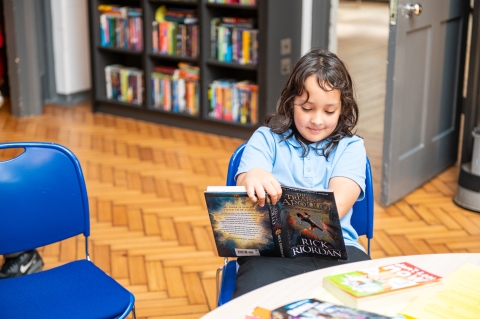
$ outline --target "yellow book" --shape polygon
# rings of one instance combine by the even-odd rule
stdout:
[[[251,124],[257,124],[258,118],[258,91],[256,90],[252,90],[251,93],[250,113],[250,116]]]
[[[444,288],[440,291],[432,295],[421,296],[414,300],[406,307],[399,312],[409,319],[473,319],[480,318],[480,267],[469,264],[465,264],[448,276],[444,278],[445,284]]]
[[[242,60],[241,58],[242,64],[249,64],[250,62],[250,31],[248,30],[243,30],[242,35]]]

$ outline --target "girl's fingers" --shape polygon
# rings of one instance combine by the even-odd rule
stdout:
[[[282,191],[280,186],[276,180],[274,180],[267,183],[266,182],[265,189],[271,200],[272,204],[273,205],[275,205],[277,203],[281,196]]]
[[[265,199],[266,195],[265,193],[267,190],[262,184],[258,183],[255,188],[256,190],[256,196],[258,199],[258,203],[260,207],[263,207],[265,204]]]
[[[256,192],[254,187],[252,186],[247,186],[246,188],[248,197],[249,197],[252,202],[257,202]]]
[[[282,195],[282,190],[281,186],[276,179],[275,179],[273,183],[274,188],[275,187],[277,195],[277,197],[276,201],[279,201]]]

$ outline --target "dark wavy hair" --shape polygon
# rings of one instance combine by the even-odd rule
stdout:
[[[277,106],[276,113],[267,115],[264,121],[264,125],[268,127],[275,133],[280,134],[290,129],[293,132],[281,140],[283,141],[295,136],[300,143],[303,150],[303,156],[308,155],[310,142],[305,139],[298,131],[294,122],[294,98],[301,95],[306,92],[308,101],[309,97],[309,93],[306,88],[305,83],[307,78],[312,75],[316,76],[319,86],[326,91],[339,90],[341,93],[341,113],[336,127],[332,133],[327,137],[327,141],[322,148],[322,154],[319,153],[318,146],[320,142],[316,143],[317,148],[316,152],[320,155],[324,156],[328,159],[329,154],[336,148],[340,140],[344,137],[354,135],[353,130],[357,123],[358,119],[358,106],[354,96],[353,83],[345,65],[335,54],[323,49],[312,49],[307,53],[296,63],[292,72],[287,82],[283,88]]]

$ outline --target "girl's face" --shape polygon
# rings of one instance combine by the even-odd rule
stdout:
[[[305,83],[306,89],[309,93],[309,100],[305,91],[302,95],[294,97],[294,123],[299,133],[307,140],[313,143],[323,140],[329,136],[336,128],[341,112],[341,92],[338,90],[326,91],[321,88],[318,83],[315,75],[312,75],[307,78]]]

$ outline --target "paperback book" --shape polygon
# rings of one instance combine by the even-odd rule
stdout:
[[[272,319],[300,319],[304,318],[317,319],[334,319],[338,318],[347,319],[388,319],[389,317],[370,312],[368,312],[341,305],[337,305],[330,303],[314,299],[305,299],[297,301],[276,309],[272,311],[271,316]]]
[[[267,195],[267,203],[262,207],[250,200],[244,186],[230,186],[220,187],[210,186],[205,193],[206,203],[218,253],[222,257],[259,256],[286,257],[312,256],[338,260],[348,260],[333,191],[325,190],[313,190],[282,186],[282,197],[275,205],[271,204]]]
[[[442,285],[441,277],[406,262],[399,263],[355,271],[324,277],[323,282],[324,288],[346,305],[351,307],[368,308],[380,304],[384,306],[389,306],[395,304],[407,303],[419,295],[427,293],[432,293],[441,289]]]

